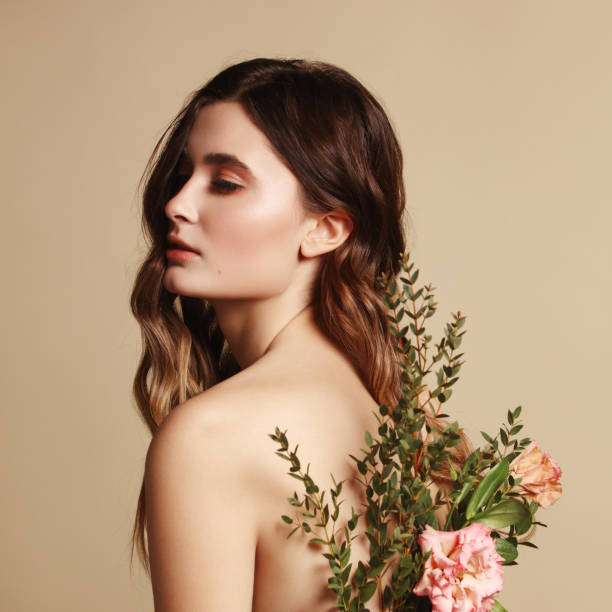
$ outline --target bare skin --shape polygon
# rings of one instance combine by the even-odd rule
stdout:
[[[296,489],[301,494],[301,483],[286,475],[288,464],[273,454],[277,445],[267,436],[277,426],[286,431],[292,447],[299,443],[299,454],[304,464],[311,463],[310,474],[323,489],[331,486],[330,470],[338,480],[346,479],[340,524],[350,516],[351,505],[360,512],[360,488],[349,481],[357,473],[349,452],[359,456],[365,430],[375,431],[377,406],[346,358],[313,325],[310,307],[293,319],[276,337],[265,354],[245,370],[178,407],[165,422],[152,445],[147,464],[147,477],[153,586],[157,612],[224,610],[267,612],[306,612],[334,610],[335,595],[326,587],[330,571],[321,546],[307,543],[311,536],[297,532],[287,540],[291,528],[279,516],[292,513],[287,500]],[[219,482],[208,470],[185,469],[181,461],[215,462],[214,471],[237,484],[212,503],[209,497]],[[367,559],[367,543],[361,538],[353,542],[353,562]],[[212,439],[226,436],[222,454],[209,446]],[[179,469],[172,469],[171,453],[187,456],[178,460]],[[173,522],[179,519],[190,528],[184,532]],[[369,602],[371,611],[379,610],[374,599]],[[184,501],[185,510],[177,509],[177,500]],[[187,452],[177,444],[192,446]],[[203,477],[194,483],[194,475]]]

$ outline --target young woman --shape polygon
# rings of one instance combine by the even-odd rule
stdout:
[[[360,455],[366,429],[375,432],[378,403],[394,401],[399,374],[377,278],[380,273],[397,274],[399,254],[404,251],[402,157],[395,134],[380,104],[352,75],[330,64],[297,60],[256,59],[228,67],[192,95],[156,145],[144,175],[143,226],[151,245],[135,281],[130,305],[143,333],[143,355],[133,384],[136,401],[153,437],[148,451],[133,540],[151,577],[156,612],[309,612],[334,610],[335,595],[326,587],[330,571],[320,546],[307,543],[312,536],[298,531],[288,539],[292,527],[281,521],[281,514],[292,514],[287,499],[303,485],[286,475],[288,465],[275,455],[277,445],[267,436],[277,427],[286,431],[292,448],[299,443],[299,455],[321,487],[331,486],[330,471],[338,480],[346,478],[342,518],[350,517],[351,505],[360,512],[360,486],[350,486],[356,467],[349,454]],[[353,541],[354,557],[367,560],[367,540]]]

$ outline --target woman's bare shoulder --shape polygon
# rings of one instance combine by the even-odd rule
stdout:
[[[293,378],[268,375],[264,369],[256,374],[245,370],[176,406],[168,415],[153,438],[176,437],[184,441],[193,440],[196,445],[200,439],[209,443],[214,439],[225,438],[231,442],[231,446],[243,449],[243,455],[250,449],[255,456],[262,447],[272,448],[272,442],[267,434],[274,432],[275,426],[286,427],[298,420],[305,426],[305,411],[313,418],[316,406],[320,406],[324,393],[323,386]]]
[[[378,406],[355,374],[335,357],[310,358],[306,355],[290,358],[283,354],[265,356],[253,365],[177,406],[164,421],[162,428],[185,431],[187,436],[208,440],[212,437],[227,439],[232,448],[240,448],[243,459],[248,462],[253,460],[278,473],[278,459],[274,453],[274,443],[269,436],[277,427],[282,431],[287,430],[291,444],[300,443],[305,457],[330,463],[335,448],[358,450],[363,441],[363,433],[366,428],[376,427],[373,413]]]
[[[284,466],[274,452],[278,446],[270,437],[277,427],[286,432],[292,447],[299,443],[303,460],[324,465],[338,464],[344,461],[347,452],[357,452],[363,443],[363,432],[369,426],[375,427],[372,412],[377,406],[373,399],[353,381],[314,372],[306,374],[287,368],[283,371],[273,367],[258,367],[245,370],[193,397],[175,408],[161,426],[178,437],[191,440],[197,445],[223,440],[228,454],[233,453],[244,468],[252,474],[254,466],[263,479],[284,478]],[[335,457],[337,449],[345,449],[341,456]]]
[[[310,368],[306,371],[291,364],[281,365],[277,362],[270,362],[252,366],[217,384],[185,402],[174,410],[195,421],[201,420],[205,424],[236,420],[244,424],[251,422],[260,422],[264,417],[277,415],[284,417],[297,416],[306,406],[314,417],[319,411],[323,414],[327,405],[346,403],[368,397],[365,389],[358,390],[355,380],[343,378],[321,368],[319,372]]]

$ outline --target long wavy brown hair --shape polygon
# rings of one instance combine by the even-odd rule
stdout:
[[[306,210],[317,214],[340,208],[351,217],[353,229],[345,243],[323,256],[311,297],[317,325],[352,362],[373,399],[394,406],[399,393],[401,373],[388,327],[385,308],[376,278],[383,272],[395,276],[399,271],[399,256],[405,251],[404,218],[405,198],[402,171],[402,153],[393,129],[380,103],[359,81],[341,68],[322,62],[258,58],[229,66],[192,94],[157,142],[141,180],[143,208],[142,227],[150,248],[137,273],[131,296],[131,309],[141,328],[143,349],[132,388],[140,414],[153,434],[174,407],[240,370],[219,327],[214,310],[205,299],[179,296],[166,290],[162,283],[166,262],[164,253],[169,222],[163,208],[176,191],[177,165],[198,111],[204,106],[220,101],[238,101],[300,183]],[[132,537],[132,557],[135,544],[146,571],[150,573],[146,537],[145,487],[143,478]]]

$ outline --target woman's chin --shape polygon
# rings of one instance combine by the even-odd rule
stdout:
[[[176,274],[172,269],[167,269],[162,279],[162,285],[168,292],[176,294],[180,296],[207,299],[212,293],[208,292],[203,288],[202,283],[198,284],[194,284],[193,279],[184,279],[180,278],[180,274]]]
[[[166,269],[162,280],[162,284],[167,291],[179,295],[188,296],[192,296],[193,292],[193,287],[189,287],[189,283],[182,282],[177,277],[177,275],[173,269]]]

